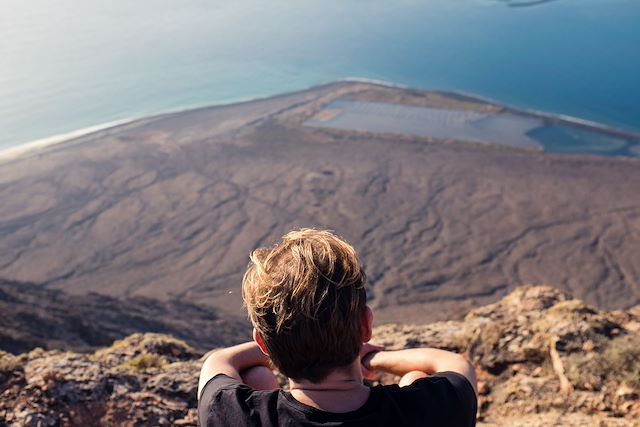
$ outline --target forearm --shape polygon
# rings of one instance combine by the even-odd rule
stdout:
[[[364,359],[363,363],[368,369],[386,372],[398,375],[403,375],[411,371],[422,371],[428,374],[448,370],[449,365],[456,367],[461,361],[462,356],[446,351],[433,348],[418,348],[414,349],[410,349],[390,351],[381,351],[373,353],[369,357]]]
[[[362,363],[366,369],[391,373],[397,375],[402,376],[413,371],[420,371],[430,375],[434,373],[449,371],[458,373],[466,377],[476,390],[476,382],[475,371],[472,365],[461,355],[447,351],[433,348],[417,348],[415,349],[409,349],[393,351],[382,351],[371,353],[363,358]]]
[[[242,344],[222,349],[212,354],[209,358],[213,358],[221,362],[225,362],[234,367],[239,372],[255,366],[270,366],[270,359],[264,354],[263,354],[259,347],[253,340]]]

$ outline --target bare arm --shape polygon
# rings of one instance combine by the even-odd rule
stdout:
[[[447,351],[433,348],[417,348],[415,349],[409,349],[393,351],[372,351],[363,356],[361,362],[364,368],[369,371],[380,371],[402,376],[409,375],[416,378],[415,373],[424,373],[424,376],[433,374],[439,372],[449,371],[459,373],[468,379],[477,395],[477,386],[475,370],[471,364],[461,355]]]
[[[225,374],[240,381],[245,382],[243,378],[244,373],[256,367],[270,367],[270,361],[268,357],[264,355],[256,343],[252,341],[231,347],[219,350],[208,356],[202,366],[199,380],[198,397],[200,397],[203,388],[210,379],[219,374]]]

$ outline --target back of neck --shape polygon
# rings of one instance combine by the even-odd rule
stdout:
[[[358,409],[366,402],[369,396],[370,389],[363,384],[363,380],[358,360],[357,362],[347,368],[337,370],[329,374],[329,376],[319,383],[314,383],[304,380],[296,380],[290,379],[289,383],[292,396],[301,403],[324,411],[338,413],[350,412]]]

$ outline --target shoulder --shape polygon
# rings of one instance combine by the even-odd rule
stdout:
[[[452,387],[463,401],[471,398],[472,396],[474,401],[476,400],[475,392],[469,380],[463,375],[458,372],[443,372],[434,374],[429,377],[423,379],[429,379],[445,386]],[[415,381],[419,382],[420,380]]]
[[[203,388],[201,395],[202,398],[208,390],[209,392],[219,390],[226,388],[243,388],[243,386],[250,389],[250,387],[234,378],[231,377],[223,373],[219,373],[208,380],[208,381]]]
[[[454,372],[443,372],[419,379],[404,387],[393,386],[385,387],[386,394],[407,412],[420,413],[432,420],[435,425],[464,426],[476,426],[477,399],[471,383],[462,375]]]
[[[217,374],[208,381],[203,388],[198,403],[198,412],[204,414],[211,411],[215,405],[223,400],[231,398],[235,396],[236,398],[247,397],[253,392],[252,388],[241,382],[224,374]]]
[[[250,416],[268,416],[272,402],[277,401],[278,391],[267,392],[263,391],[257,391],[245,384],[224,374],[218,374],[209,380],[203,388],[198,404],[198,418],[200,426],[223,425],[234,425],[234,420],[243,419],[249,420]]]

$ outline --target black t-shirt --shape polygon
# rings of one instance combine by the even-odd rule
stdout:
[[[239,381],[222,374],[217,375],[208,382],[203,389],[198,406],[198,418],[200,427],[223,426],[421,426],[473,427],[476,423],[477,400],[471,384],[464,376],[450,371],[417,380],[411,385],[401,388],[397,385],[373,387],[365,404],[355,411],[344,413],[333,413],[322,411],[296,401],[290,393],[281,390],[269,391],[257,391]]]

